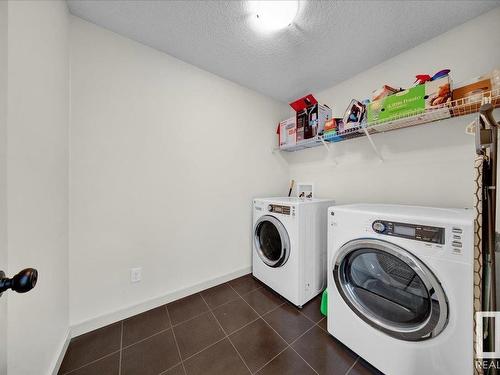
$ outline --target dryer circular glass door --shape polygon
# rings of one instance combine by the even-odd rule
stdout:
[[[290,242],[288,234],[283,224],[274,216],[266,215],[263,216],[256,222],[254,230],[254,241],[257,252],[262,261],[267,265],[271,267],[278,267],[283,265],[288,259],[290,252]]]
[[[333,265],[333,275],[337,289],[345,302],[359,317],[372,326],[395,338],[408,341],[420,341],[434,337],[443,331],[448,321],[448,301],[441,285],[431,270],[417,258],[407,251],[396,245],[385,241],[374,239],[361,239],[348,242],[340,249]]]

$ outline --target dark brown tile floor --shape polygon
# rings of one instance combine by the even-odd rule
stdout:
[[[381,374],[326,332],[326,320],[319,311],[320,301],[319,296],[299,310],[249,275],[242,277],[72,339],[58,374],[85,375],[222,375],[257,374],[261,375],[286,374],[305,375],[309,374],[354,375]]]

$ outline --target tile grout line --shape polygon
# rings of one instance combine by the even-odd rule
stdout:
[[[211,344],[207,346],[195,353],[190,355],[183,360],[183,362],[187,362],[188,361],[197,355],[211,348],[222,341],[227,338],[224,336]]]
[[[166,332],[171,329],[173,328],[171,327],[168,328],[160,330],[162,331],[155,332],[155,333],[151,335],[141,339],[133,343],[123,347],[123,350],[144,342],[145,341],[161,334]]]
[[[178,343],[175,333],[174,328],[167,305],[165,305],[165,309],[171,326],[172,333],[177,350],[179,355],[180,363],[183,369],[185,375],[187,375],[187,374],[182,357]],[[177,363],[176,367],[178,365]]]
[[[290,345],[289,347],[309,366],[314,373],[319,375],[319,374],[309,363]]]
[[[254,311],[264,322],[270,328],[281,338],[286,345],[284,349],[279,353],[276,356],[276,357],[289,348],[295,352],[317,375],[318,372],[293,348],[291,344],[293,343],[309,331],[314,325],[296,339],[291,343],[289,345],[288,342],[264,319],[263,315],[259,314],[244,298],[240,296],[243,301]],[[282,304],[273,309],[274,310],[284,305],[287,302],[283,302]],[[257,372],[263,369],[269,362],[262,367],[255,372]],[[233,289],[236,293],[236,294],[240,295],[237,291]],[[269,310],[266,314],[270,313],[270,311]]]
[[[210,310],[207,310],[195,315],[190,318],[179,322],[174,324],[173,325],[171,321],[171,328],[178,327],[178,326],[195,319],[198,318],[203,315],[207,313]],[[165,306],[166,308],[166,305]]]
[[[166,373],[180,365],[181,365],[181,362],[179,362],[163,371],[157,375],[165,375]]]
[[[306,333],[314,327],[315,327],[314,323],[313,326],[307,330],[301,335],[289,344],[263,317],[264,316],[260,314],[244,299],[240,296],[255,313],[260,316],[260,317],[265,323],[268,326],[284,341],[286,345],[282,352],[289,348],[295,352],[303,361],[317,374],[319,373],[299,354],[291,345]],[[285,302],[273,309],[274,310],[286,304],[286,302]],[[239,296],[239,293],[233,288],[233,289]],[[263,367],[259,369],[256,372],[260,371]],[[267,362],[264,366],[268,364]],[[270,312],[266,312],[266,314],[268,313]],[[281,354],[280,352],[278,355]]]
[[[220,339],[202,349],[195,353],[190,355],[183,360],[183,362],[185,362],[200,353],[210,348],[216,344],[224,340],[227,337],[224,337]],[[254,319],[247,323],[241,327],[231,332],[231,335],[241,330],[247,326],[253,323],[262,317],[258,316]],[[207,311],[202,314],[207,314],[211,311]],[[173,367],[177,366],[180,362],[173,366]],[[155,333],[153,336],[156,335]],[[166,331],[161,331],[164,332]]]
[[[172,322],[168,309],[167,305],[159,306],[165,308],[170,322],[170,327],[163,329],[152,334],[148,336],[134,342],[122,348],[123,349],[127,349],[138,344],[143,342],[153,337],[166,332],[169,330],[179,326],[190,321],[200,317],[201,316],[210,312],[210,309],[194,316],[193,317],[178,323],[174,324],[172,324]],[[232,300],[218,306],[217,307],[217,308],[225,305],[230,302],[235,301],[236,300]]]
[[[326,319],[326,317],[323,317],[321,320],[314,324],[316,325],[321,329],[329,334],[327,330],[328,329],[325,329],[318,324],[322,322],[322,321]]]
[[[253,373],[252,372],[235,346],[229,337],[229,336],[222,326],[218,320],[210,307],[203,296],[200,294],[201,297],[209,309],[212,315],[220,328],[230,343],[245,366],[249,372],[251,374]],[[229,284],[227,284],[230,288],[234,290]],[[241,296],[240,297],[242,300]]]
[[[317,323],[304,313],[303,314],[302,309],[298,309],[297,311],[304,317],[308,320],[313,323],[313,326],[311,327],[301,335],[294,340],[290,345],[290,347],[299,357],[303,359],[310,368],[317,374],[319,373],[292,347],[292,344],[296,342],[297,340],[303,336],[313,328],[317,326],[319,328],[325,332],[329,333],[328,332],[324,330],[320,325],[319,327],[319,323],[325,319],[327,318],[324,315]]]
[[[307,330],[302,334],[295,339],[291,344],[290,342],[290,347],[299,357],[303,359],[310,368],[317,374],[319,373],[292,347],[292,345],[307,333],[315,327],[319,327],[322,331],[326,332],[323,328],[319,326],[319,323],[325,319],[327,317],[324,317],[321,319],[316,323],[310,318],[305,314],[301,312],[303,311],[298,310],[300,314],[314,324]]]
[[[271,361],[279,355],[286,350],[289,346],[286,340],[285,340],[271,327],[263,317],[263,315],[259,313],[240,295],[240,296],[243,300],[259,317],[259,318],[263,320],[265,324],[269,326],[274,332],[278,334],[279,337],[283,340],[285,344],[285,348],[281,351],[274,357],[271,360]],[[259,371],[267,365],[270,361],[267,361],[263,366],[256,370],[253,374],[257,373]],[[277,308],[282,306],[287,302],[285,302],[273,309],[273,310],[277,309]],[[233,288],[233,289],[239,296],[239,293]],[[270,311],[265,314],[272,312]]]
[[[119,366],[119,370],[118,375],[121,375],[122,366],[123,348],[123,343],[124,325],[124,320],[122,320],[121,323],[121,330],[120,347]]]
[[[204,311],[198,314],[197,314],[190,318],[174,324],[173,324],[171,320],[171,328],[176,327],[184,323],[192,320],[199,317],[204,314],[208,312],[210,310],[210,306],[208,311]],[[215,307],[214,308],[213,310],[226,305],[238,299],[232,299],[230,300],[225,302]],[[250,293],[256,290],[263,288],[262,286],[255,289],[253,290],[242,295],[245,295]],[[196,293],[192,295],[198,294],[202,295],[200,293]],[[162,306],[166,306],[169,304],[166,304]],[[239,294],[238,297],[242,298]],[[177,301],[172,301],[175,302]]]
[[[318,322],[316,322],[304,313],[303,314],[302,309],[298,309],[297,311],[310,321],[316,325],[324,319],[327,317],[323,316],[322,317]]]
[[[289,345],[290,349],[294,351],[308,366],[312,369],[314,373],[319,374],[309,363],[309,362],[304,359],[292,346],[295,343],[301,338],[315,327],[314,323],[312,326],[303,333],[293,340]]]
[[[224,337],[220,339],[204,348],[197,352],[191,355],[184,360],[184,362],[188,360],[206,350],[210,348],[216,344],[224,340],[227,337]],[[231,335],[241,330],[247,326],[253,323],[259,319],[261,318],[259,317],[257,317],[257,318],[249,322],[243,326],[232,332]]]
[[[93,364],[99,361],[109,357],[116,354],[120,352],[120,350],[117,350],[91,361],[86,363],[83,365],[69,371],[63,373],[62,375],[69,375],[72,373],[76,372],[76,371]]]
[[[286,345],[285,348],[278,353],[264,364],[260,367],[254,372],[251,374],[256,374],[260,371],[275,359],[285,351],[288,349],[289,349],[289,345]]]
[[[345,375],[348,375],[350,372],[354,367],[359,360],[360,357],[358,356],[351,366],[346,372]]]

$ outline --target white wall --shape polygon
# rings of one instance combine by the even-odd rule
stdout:
[[[284,194],[287,190],[288,170],[270,152],[275,142],[275,125],[288,111],[287,106],[187,64],[167,55],[76,18],[71,17],[71,30],[70,235],[70,306],[71,324],[76,325],[212,279],[250,268],[251,201],[254,196]],[[130,267],[142,267],[143,280],[135,285],[130,283]],[[112,315],[86,325],[88,330],[120,315]]]
[[[356,202],[380,202],[452,207],[463,207],[472,205],[472,167],[474,155],[474,138],[464,133],[465,127],[474,117],[468,116],[373,136],[374,140],[386,161],[382,163],[377,159],[366,138],[351,140],[333,144],[330,158],[322,147],[285,155],[290,164],[291,178],[301,181],[315,183],[318,196],[333,197],[341,204]],[[341,117],[350,100],[354,98],[361,100],[369,96],[371,91],[386,84],[396,87],[408,87],[416,74],[433,74],[442,68],[450,68],[454,82],[463,81],[490,71],[500,64],[500,7],[421,45],[397,56],[317,95],[319,101],[332,106],[334,116]]]
[[[68,329],[68,141],[69,97],[68,16],[66,3],[62,1],[10,1],[8,5],[8,76],[7,169],[8,271],[11,276],[27,266],[36,267],[39,272],[39,283],[30,293],[22,295],[10,292],[8,304],[8,373],[14,375],[32,374],[37,375],[50,373],[67,337]]]
[[[7,118],[6,110],[7,104],[7,6],[7,2],[0,2],[0,270],[7,271],[7,240],[6,235],[7,225],[6,202],[6,142],[7,128],[6,124]],[[0,374],[5,374],[7,371],[7,295],[3,295],[0,299]]]

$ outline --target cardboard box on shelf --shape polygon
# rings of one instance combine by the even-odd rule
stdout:
[[[424,112],[428,109],[443,105],[451,101],[451,94],[449,78],[447,76],[442,78],[431,81],[394,94],[373,102],[368,105],[368,126],[374,122],[380,122],[389,121],[400,118],[419,114]]]
[[[337,130],[337,120],[335,117],[334,119],[330,119],[325,122],[324,130],[324,134],[326,134],[332,132],[336,132]]]
[[[323,134],[325,122],[332,117],[332,111],[327,105],[319,104],[312,94],[310,94],[289,104],[296,111],[296,142],[298,143],[303,140],[309,139]]]
[[[339,133],[340,129],[343,128],[343,120],[340,118],[334,118],[329,120],[325,122],[324,132],[323,136],[326,141],[334,142],[338,141],[342,139],[342,137]]]
[[[279,148],[285,148],[293,146],[296,144],[296,117],[291,117],[291,118],[284,120],[279,123]]]
[[[447,76],[431,81],[425,83],[425,108],[428,109],[431,107],[435,107],[443,105],[451,101],[452,94],[451,91],[449,76]]]
[[[464,99],[464,103],[470,103],[478,101],[481,101],[483,95],[488,92],[492,90],[491,83],[491,79],[487,78],[480,77],[473,82],[461,84],[458,84],[456,88],[454,88],[452,96],[454,101],[460,99]]]
[[[366,111],[366,105],[356,99],[352,99],[345,112],[342,121],[342,126],[339,126],[339,132],[344,133],[352,131],[355,131],[359,129],[364,119]]]
[[[380,100],[388,96],[398,92],[398,90],[387,85],[385,85],[380,88],[372,92],[371,100],[373,101]]]

